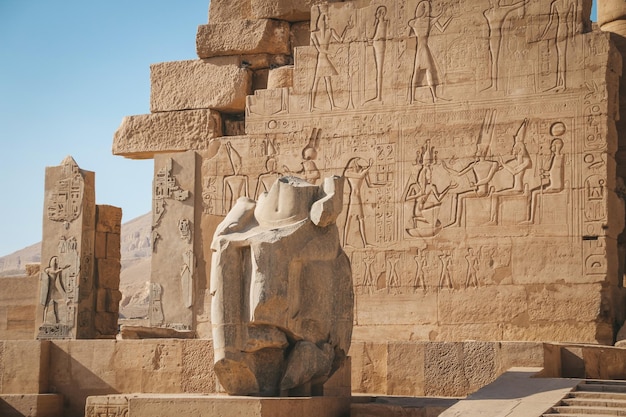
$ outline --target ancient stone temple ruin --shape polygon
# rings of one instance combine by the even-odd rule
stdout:
[[[626,379],[622,327],[626,317],[624,284],[625,106],[621,79],[625,42],[626,3],[618,0],[599,1],[597,24],[590,21],[591,0],[357,0],[353,1],[211,0],[208,24],[199,26],[196,41],[198,59],[154,64],[151,68],[151,114],[125,117],[113,138],[113,154],[129,158],[154,160],[149,318],[140,326],[123,326],[117,340],[56,340],[100,337],[93,323],[99,310],[113,313],[117,287],[80,296],[97,256],[90,252],[94,218],[80,201],[90,201],[89,175],[78,177],[75,164],[64,163],[56,181],[48,213],[41,270],[49,289],[35,296],[38,335],[40,340],[3,341],[0,348],[0,399],[17,411],[28,400],[63,396],[65,416],[235,415],[353,415],[513,415],[538,416],[548,412],[576,414],[576,391],[619,390],[620,384],[589,381]],[[17,369],[11,360],[28,346],[34,358],[28,372]],[[52,283],[68,278],[79,286],[58,296]],[[293,365],[309,364],[293,371],[298,383],[283,383]],[[205,394],[223,393],[252,395],[246,399]],[[253,395],[293,395],[288,398],[260,398]],[[73,232],[73,225],[82,224],[83,236]],[[451,397],[435,403],[422,397]],[[296,364],[290,358],[305,350]]]

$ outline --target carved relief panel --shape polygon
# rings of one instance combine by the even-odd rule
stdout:
[[[156,327],[169,327],[179,330],[193,330],[193,302],[196,289],[196,272],[194,252],[196,231],[196,189],[196,153],[191,151],[185,153],[157,155],[155,159],[155,174],[153,188],[153,220],[152,225],[153,247],[151,281],[150,316],[150,325]]]
[[[40,275],[39,305],[37,309],[38,339],[71,339],[92,337],[94,333],[94,323],[91,316],[95,307],[94,272],[92,266],[94,259],[95,213],[94,172],[83,171],[69,155],[59,166],[46,168],[46,193],[44,201],[44,213],[42,247],[42,269]]]

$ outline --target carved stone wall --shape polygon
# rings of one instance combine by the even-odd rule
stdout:
[[[344,246],[351,259],[357,296],[355,339],[381,338],[403,340],[571,340],[612,343],[614,327],[622,314],[613,297],[619,288],[617,238],[623,228],[623,203],[616,192],[616,138],[617,88],[622,64],[606,33],[586,32],[588,3],[561,0],[552,2],[416,1],[340,3],[312,8],[311,46],[296,48],[292,88],[258,90],[248,100],[245,137],[225,139],[227,146],[205,163],[204,180],[215,185],[209,205],[211,214],[225,214],[238,194],[256,197],[277,174],[296,173],[314,182],[323,175],[345,175],[348,183],[341,225]],[[236,150],[238,170],[235,166],[230,150]]]
[[[225,136],[210,134],[193,146],[201,156],[201,202],[197,200],[201,239],[196,240],[196,256],[202,271],[210,270],[209,236],[240,195],[256,199],[279,175],[297,175],[313,183],[330,174],[346,176],[344,210],[338,221],[343,245],[352,262],[356,296],[354,340],[545,340],[613,343],[614,333],[624,319],[622,250],[617,239],[624,229],[623,185],[616,127],[619,110],[618,87],[623,63],[608,34],[590,28],[590,0],[517,1],[413,0],[312,3],[309,34],[303,22],[291,22],[288,46],[283,35],[271,49],[267,31],[249,34],[231,29],[242,25],[253,31],[253,19],[288,19],[286,11],[256,15],[257,3],[241,0],[232,15],[224,14],[219,1],[211,4],[212,21],[198,30],[197,47],[203,57],[225,54],[252,71],[252,93],[246,100],[244,133],[241,128],[242,115],[219,110]],[[196,286],[195,318],[199,337],[208,337],[210,295],[201,278]],[[146,157],[152,152],[177,151],[181,148],[148,138],[125,156]],[[171,80],[186,67],[202,67],[201,61],[169,66]],[[191,110],[171,107],[149,117],[173,117]],[[183,94],[184,89],[159,84],[159,96]],[[132,132],[119,130],[115,143],[132,142]],[[213,113],[218,105],[196,100],[197,105]],[[164,124],[160,136],[170,137],[177,128]],[[215,33],[226,39],[219,50]],[[288,26],[274,22],[282,34]],[[193,122],[186,122],[187,130],[193,131]]]

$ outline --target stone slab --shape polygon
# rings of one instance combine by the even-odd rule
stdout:
[[[63,397],[58,394],[2,394],[0,397],[0,416],[5,417],[63,417]]]
[[[484,416],[496,416],[519,417],[539,416],[557,403],[581,381],[577,379],[542,378],[533,378],[542,369],[538,368],[513,368],[495,381],[455,404],[442,413],[439,417]]]
[[[349,414],[350,404],[350,398],[326,397],[292,397],[270,398],[187,395],[167,395],[159,396],[137,395],[129,398],[129,412],[128,417],[167,417],[175,415],[192,415],[196,417],[290,417],[294,416],[305,417],[342,417]]]
[[[0,340],[29,340],[33,339],[35,332],[35,321],[37,305],[38,304],[37,293],[39,282],[39,275],[38,272],[35,276],[11,278],[7,277],[0,279]]]
[[[222,125],[220,113],[213,110],[203,109],[130,116],[125,117],[114,135],[113,146],[113,154],[133,159],[144,159],[153,158],[155,154],[171,152],[179,152],[194,149],[204,149],[209,146],[209,140],[222,136]]]
[[[206,25],[200,25],[197,32],[196,41],[197,54],[199,58],[209,58],[217,56],[247,54],[259,54],[264,53],[282,55],[290,55],[289,41],[290,31],[289,23],[270,19],[259,19],[257,20],[241,20],[224,23],[213,23]]]
[[[151,65],[151,112],[156,112],[198,109],[212,109],[224,112],[244,112],[246,95],[251,94],[252,74],[250,70],[237,64],[235,59],[218,59],[167,62]]]

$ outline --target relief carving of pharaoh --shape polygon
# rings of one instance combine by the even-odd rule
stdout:
[[[234,395],[308,395],[319,392],[324,382],[341,365],[350,346],[353,318],[353,294],[350,262],[340,245],[339,233],[335,222],[342,209],[343,177],[326,178],[321,185],[314,185],[295,177],[281,177],[256,201],[243,197],[239,198],[222,223],[217,227],[212,244],[213,253],[211,274],[212,320],[215,356],[215,371],[221,384],[228,393]]]

